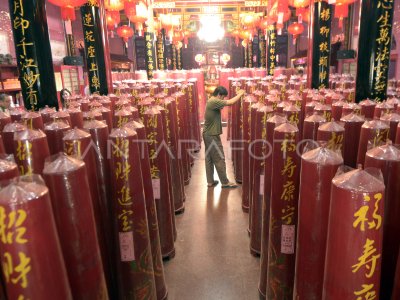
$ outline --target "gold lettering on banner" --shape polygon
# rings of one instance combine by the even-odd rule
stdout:
[[[95,40],[93,36],[93,31],[85,31],[85,40],[89,42],[95,42]]]
[[[93,21],[93,19],[91,13],[87,13],[84,15],[83,22],[84,24],[83,25],[88,27],[92,27],[94,26]]]
[[[320,16],[321,20],[326,21],[328,21],[330,19],[331,15],[330,10],[329,8],[324,8],[326,9],[322,9]]]

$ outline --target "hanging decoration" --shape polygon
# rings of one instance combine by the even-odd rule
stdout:
[[[139,2],[136,6],[136,14],[135,16],[131,16],[130,19],[131,22],[135,23],[135,28],[138,32],[138,35],[141,36],[143,35],[143,25],[148,19],[148,13],[146,5],[142,2]]]
[[[128,48],[128,39],[133,36],[134,32],[132,28],[126,25],[123,25],[117,28],[117,34],[124,40],[126,48]]]
[[[114,32],[113,30],[117,27],[120,22],[120,15],[119,11],[106,11],[106,20],[107,28],[110,32],[110,36],[113,37],[114,37]]]
[[[205,62],[205,58],[204,55],[200,54],[196,54],[195,59],[195,60],[199,65],[200,67],[201,65],[201,64]]]
[[[61,7],[61,16],[62,20],[67,21],[74,21],[76,20],[76,16],[74,7]]]
[[[124,9],[124,2],[121,0],[104,0],[104,5],[105,9],[109,10],[110,11],[120,11]]]
[[[339,19],[339,28],[342,28],[343,26],[343,18],[349,17],[348,16],[348,4],[344,4],[338,3],[335,6],[335,8],[334,17]]]
[[[299,35],[304,31],[304,26],[300,23],[295,22],[288,26],[288,32],[293,35],[293,45],[297,44],[296,43],[296,40]]]

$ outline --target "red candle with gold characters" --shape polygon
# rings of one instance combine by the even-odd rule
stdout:
[[[15,122],[11,123],[7,123],[3,129],[2,136],[6,154],[13,154],[14,152],[14,133],[16,132],[23,131],[27,129],[27,127],[21,123]]]
[[[9,111],[9,112],[11,119],[12,122],[18,122],[22,120],[22,116],[27,112],[22,108],[16,107],[18,108],[11,108]]]
[[[349,172],[336,176],[332,181],[331,199],[328,226],[327,245],[324,276],[323,293],[322,299],[330,300],[343,299],[369,299],[378,298],[380,287],[380,280],[382,256],[382,245],[385,190],[382,175],[377,169],[370,170],[375,176],[361,169],[356,169]],[[351,245],[351,251],[346,247],[342,245]]]
[[[270,200],[271,196],[272,161],[273,139],[275,128],[282,124],[287,122],[286,117],[276,114],[267,119],[267,128],[266,137],[267,141],[265,149],[266,153],[264,161],[263,172],[260,176],[260,193],[263,199],[262,210],[261,252],[261,267],[259,285],[259,293],[262,298],[266,298],[267,268],[268,270],[268,255],[269,233]]]
[[[367,150],[386,143],[389,136],[389,126],[385,122],[378,120],[373,120],[371,121],[367,121],[363,124],[361,129],[359,145],[358,149],[357,164],[364,164],[365,156]]]
[[[359,144],[359,139],[362,126],[365,120],[364,117],[354,113],[351,113],[341,118],[341,122],[343,122],[345,130],[344,135],[344,147],[343,152],[344,164],[351,167],[356,167],[357,161],[357,156]]]
[[[66,266],[72,294],[75,299],[107,299],[107,289],[96,231],[96,228],[93,209],[85,163],[82,161],[68,156],[61,153],[47,159],[43,173],[47,187],[48,185],[55,221],[60,239],[61,247]]]
[[[51,154],[55,154],[63,151],[63,140],[62,140],[65,132],[71,129],[71,127],[66,123],[62,121],[52,121],[54,122],[46,123],[44,131],[47,137],[50,153]]]
[[[164,129],[162,126],[162,118],[161,113],[156,107],[149,107],[144,113],[144,124],[146,128],[146,136],[150,162],[153,191],[157,209],[157,217],[159,222],[159,226],[162,257],[172,257],[175,255],[174,240],[174,225],[175,221],[174,212],[171,208],[171,201],[173,201],[169,186],[170,182],[168,180],[167,155],[165,147],[160,147],[160,151],[157,153],[158,146],[162,143],[164,135]]]
[[[343,106],[347,103],[341,99],[332,104],[332,116],[333,120],[337,121],[341,121],[340,120],[342,116],[342,114]]]
[[[155,281],[157,293],[157,299],[166,299],[167,295],[167,287],[165,282],[161,251],[159,230],[156,207],[153,192],[149,158],[147,145],[144,141],[146,140],[146,131],[144,126],[142,123],[135,121],[131,121],[124,126],[137,132],[140,155],[141,171],[143,181],[147,215],[151,248]]]
[[[137,174],[141,174],[140,158],[140,154],[137,142],[137,135],[135,131],[125,127],[126,128],[115,129],[110,133],[111,149],[111,156],[110,163],[111,167],[112,199],[112,210],[115,240],[117,250],[116,263],[118,290],[118,299],[125,299],[138,296],[143,294],[143,299],[156,299],[156,292],[152,256],[144,193],[144,188],[142,178]]]
[[[352,113],[356,114],[360,114],[361,110],[361,106],[359,104],[355,103],[345,103],[342,108],[342,117],[346,116],[347,115]]]
[[[380,120],[389,124],[390,128],[389,135],[389,139],[393,142],[395,142],[397,129],[398,125],[400,122],[400,114],[395,113],[393,112],[394,113],[385,114],[381,115]]]
[[[41,174],[44,167],[45,160],[50,154],[48,143],[46,136],[42,131],[38,130],[27,129],[23,131],[16,132],[14,136],[14,157],[16,162],[19,167],[19,171],[21,175]]]
[[[381,115],[389,113],[394,112],[394,106],[386,102],[380,102],[375,106],[374,115],[375,118],[380,118],[381,116]]]
[[[111,131],[113,127],[113,121],[112,114],[111,110],[103,106],[100,107],[96,109],[96,110],[102,114],[102,118],[106,123],[108,127],[109,131]]]
[[[289,123],[285,123],[275,128],[274,133],[274,141],[272,158],[273,162],[272,172],[270,208],[270,223],[268,254],[267,285],[267,299],[292,299],[293,295],[293,290],[295,266],[295,251],[296,241],[299,176],[300,167],[298,154],[296,150],[297,146],[299,133],[297,127]]]
[[[69,113],[71,120],[71,128],[75,128],[76,127],[82,129],[83,127],[83,115],[82,111],[78,108],[71,107],[67,109],[66,112]]]
[[[2,262],[2,271],[8,299],[73,299],[71,292],[55,222],[48,189],[38,175],[18,177],[8,182],[4,183],[0,191],[0,221],[3,228],[0,239]]]
[[[36,112],[27,112],[22,116],[21,120],[28,128],[33,129],[37,129],[44,130],[44,126],[41,114]]]
[[[101,113],[101,112],[94,110],[90,110],[92,111],[84,111],[83,114],[83,120],[85,121],[89,121],[94,120],[103,121],[103,117]]]
[[[330,200],[331,182],[339,167],[343,162],[341,155],[323,146],[307,152],[302,155],[302,160],[300,180],[297,241],[296,258],[296,268],[294,290],[294,299],[322,299],[322,292],[325,256]]]
[[[55,113],[56,112],[55,108],[46,106],[45,107],[39,110],[40,115],[41,114],[44,125],[45,124],[51,121],[52,119],[51,115]]]
[[[303,129],[303,140],[312,140],[316,141],[317,139],[317,135],[319,126],[326,122],[326,119],[322,115],[317,112],[314,111],[314,114],[308,117],[304,120]]]
[[[71,118],[68,112],[64,111],[58,111],[50,115],[51,119],[50,121],[54,121],[59,120],[63,121],[70,125],[71,123]],[[45,125],[48,122],[44,122]]]
[[[326,148],[327,148],[334,151],[340,151],[343,156],[344,142],[344,132],[345,130],[343,126],[339,123],[335,121],[331,121],[323,124],[319,126],[317,134],[317,141],[322,141],[326,142]]]
[[[133,118],[132,113],[128,110],[124,108],[118,110],[116,110],[114,114],[113,121],[113,128],[121,128],[127,123],[133,120]]]
[[[378,168],[382,171],[384,182],[386,187],[385,192],[385,210],[383,226],[382,270],[381,275],[381,288],[380,299],[390,299],[390,295],[393,288],[395,274],[396,262],[400,247],[400,225],[398,221],[400,210],[400,203],[398,200],[400,196],[400,183],[398,179],[400,175],[400,150],[390,143],[373,148],[367,152],[365,160],[365,168],[373,167]]]
[[[361,115],[362,115],[367,119],[373,119],[374,117],[374,111],[377,103],[376,102],[369,99],[365,99],[359,103]]]

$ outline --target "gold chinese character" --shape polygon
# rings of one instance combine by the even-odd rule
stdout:
[[[355,291],[354,294],[356,296],[360,296],[355,300],[371,300],[376,299],[376,292],[377,291],[373,290],[374,286],[374,284],[362,284],[362,289],[358,291]]]
[[[20,140],[18,140],[16,152],[16,157],[21,161],[27,160],[27,159],[32,157],[32,151],[31,153],[32,145],[29,141],[24,142]]]
[[[319,74],[319,77],[320,81],[324,81],[325,80],[327,76],[327,72],[324,70],[325,71],[321,71]]]
[[[95,88],[95,89],[99,89],[100,87],[100,82],[98,77],[96,76],[98,75],[93,75],[91,81],[91,86]]]
[[[321,52],[327,52],[328,50],[328,42],[323,42],[319,44],[320,53]]]
[[[27,276],[31,269],[30,263],[32,258],[27,257],[25,253],[21,252],[18,252],[19,260],[19,264],[15,265],[13,262],[13,258],[9,252],[5,252],[3,258],[2,267],[3,265],[3,272],[5,279],[7,283],[11,281],[14,285],[15,284],[19,283],[22,288],[26,288],[28,285],[28,281]]]
[[[294,152],[296,150],[296,146],[294,142],[294,137],[291,133],[288,140],[287,134],[284,139],[281,146],[281,150],[283,153],[290,152]]]
[[[86,13],[84,16],[83,21],[83,25],[85,26],[92,27],[94,26],[92,22],[93,21],[92,16],[90,13]]]
[[[33,68],[37,68],[37,64],[36,66],[34,59],[28,58],[25,59],[24,56],[20,55],[20,57],[23,61],[20,62],[20,63],[22,67],[22,69]]]
[[[91,62],[90,69],[89,70],[90,72],[94,72],[98,71],[98,68],[96,63],[95,62]]]
[[[85,40],[89,42],[94,42],[95,40],[93,36],[93,31],[85,31]]]
[[[117,193],[121,195],[122,196],[118,197],[118,203],[121,205],[131,205],[132,203],[131,201],[130,188],[123,186],[119,192]]]
[[[355,273],[362,267],[365,266],[367,273],[365,274],[367,278],[371,278],[373,275],[376,267],[377,261],[380,257],[381,256],[380,254],[372,255],[377,252],[377,250],[373,245],[375,240],[371,240],[367,238],[366,242],[363,248],[364,248],[363,253],[358,259],[358,263],[353,265],[352,268],[352,272]]]
[[[391,38],[389,34],[389,28],[385,27],[384,28],[380,28],[379,33],[379,37],[375,40],[379,43],[377,44],[381,44],[388,45],[390,42]]]
[[[7,215],[4,207],[0,205],[0,239],[3,244],[13,244],[14,240],[18,244],[23,244],[27,243],[27,239],[23,237],[26,232],[26,228],[21,226],[27,218],[27,214],[25,210],[20,209],[16,211],[12,211]],[[7,216],[8,219],[6,223]]]
[[[128,218],[133,214],[133,211],[124,209],[121,214],[118,215],[118,220],[119,218],[122,222],[122,231],[124,232],[129,231],[131,230],[131,226],[133,222],[132,223],[132,219]]]
[[[281,200],[290,201],[294,199],[294,195],[295,189],[294,182],[292,181],[287,181],[283,186],[284,189],[280,198]]]
[[[95,57],[95,50],[94,46],[90,46],[88,48],[87,47],[88,57],[93,58]]]
[[[389,0],[385,0],[381,1],[378,1],[377,9],[378,8],[380,8],[381,7],[386,10],[390,10],[392,9],[392,5],[390,4],[386,4],[389,3],[393,3],[393,1]]]
[[[40,74],[36,74],[30,69],[28,69],[23,75],[23,79],[28,89],[33,87],[37,80],[40,76]]]
[[[282,209],[282,214],[281,220],[282,220],[284,224],[288,225],[292,224],[295,208],[294,206],[287,205],[286,208]]]
[[[126,160],[125,159],[124,163],[118,162],[116,164],[116,168],[115,173],[117,181],[119,179],[126,181],[128,180],[128,177],[131,170],[131,167],[128,161]]]
[[[122,158],[120,157],[128,158],[129,156],[129,140],[123,138],[117,137],[116,140],[115,144],[113,144],[113,155],[117,158]]]
[[[25,41],[25,37],[23,37],[20,42],[20,43],[17,44],[17,47],[22,47],[23,55],[26,56],[26,47],[29,46],[33,46],[33,43],[26,43]]]
[[[324,8],[326,9],[322,9],[320,16],[321,20],[326,21],[328,21],[330,18],[330,9],[328,8]]]
[[[323,35],[327,38],[328,38],[330,32],[330,28],[326,26],[322,26],[320,29],[320,34]]]
[[[65,144],[66,151],[65,149],[66,154],[71,156],[74,155],[81,159],[82,158],[81,149],[81,141],[79,140],[74,140],[70,141],[66,141]]]
[[[287,176],[290,178],[292,177],[296,168],[296,164],[293,161],[292,157],[288,157],[285,161],[284,167],[281,172],[281,175],[284,176],[286,175]]]
[[[359,225],[360,225],[360,229],[361,231],[365,231],[365,223],[369,222],[368,223],[368,229],[374,229],[378,230],[381,226],[382,222],[382,217],[378,214],[379,204],[382,198],[382,193],[378,193],[374,195],[375,203],[374,208],[375,208],[372,214],[373,221],[368,222],[367,212],[368,214],[369,206],[367,205],[363,205],[353,216],[357,218],[356,219],[353,223],[353,227],[355,228]],[[364,201],[368,202],[371,200],[369,195],[364,195]]]
[[[13,28],[15,29],[19,29],[17,28],[21,27],[22,34],[24,37],[25,33],[25,29],[29,28],[30,22],[27,20],[23,18],[21,18],[17,16],[13,21]]]
[[[321,56],[319,60],[319,66],[324,67],[328,67],[328,56]]]
[[[14,8],[13,13],[16,14],[17,12],[18,9],[19,11],[19,13],[22,17],[24,14],[24,9],[22,0],[14,0]]]

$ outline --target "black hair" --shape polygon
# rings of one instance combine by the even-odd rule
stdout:
[[[67,89],[65,88],[61,90],[60,93],[60,100],[63,107],[64,109],[65,107],[65,99],[63,95],[65,91],[66,92],[71,96],[71,92]]]
[[[223,96],[227,96],[228,94],[228,92],[225,87],[221,86],[218,86],[214,91],[212,95],[213,96],[219,96],[219,95]]]

